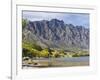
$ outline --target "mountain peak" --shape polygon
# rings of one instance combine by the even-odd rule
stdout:
[[[49,21],[54,21],[61,22],[65,22],[62,20],[60,20],[56,18],[52,19]]]
[[[74,47],[88,49],[89,47],[89,30],[82,26],[75,26],[72,24],[66,24],[62,21],[64,20],[60,20],[55,18],[56,19],[51,19],[50,21],[46,20],[36,21],[38,22],[34,21],[30,23],[28,23],[28,31],[32,32],[29,34],[25,32],[27,31],[24,31],[25,29],[23,31],[23,35],[24,33],[26,38],[29,42],[29,40],[33,42],[35,40],[36,40],[40,43],[39,44],[41,43],[41,47],[43,45],[54,47],[65,48],[70,47]],[[36,37],[33,37],[34,36]]]

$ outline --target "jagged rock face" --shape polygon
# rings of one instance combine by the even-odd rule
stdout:
[[[53,19],[49,21],[46,20],[36,21],[31,22],[33,21],[29,21],[28,25],[27,25],[23,31],[23,36],[24,34],[23,40],[28,40],[26,41],[34,42],[38,44],[42,47],[46,47],[61,48],[70,48],[72,47],[84,49],[88,49],[89,47],[89,29],[85,28],[82,26],[75,26],[72,24],[67,24],[63,22],[65,21],[54,19]]]

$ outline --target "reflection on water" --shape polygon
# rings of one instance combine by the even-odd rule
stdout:
[[[66,57],[62,58],[48,58],[50,59],[46,58],[34,59],[32,60],[41,60],[39,61],[46,60],[44,61],[53,60],[57,61],[55,60],[59,61],[63,61],[76,62],[83,62],[81,61],[85,62],[83,61],[89,61],[89,56],[85,57],[77,57],[65,58]]]
[[[23,61],[22,67],[25,68],[31,68],[29,67],[34,68],[41,68],[54,67],[65,67],[78,66],[89,66],[89,56],[85,57],[79,57],[65,58],[66,57],[62,58],[48,58],[50,59],[46,58],[34,59],[33,58],[31,63],[26,63],[28,62]]]

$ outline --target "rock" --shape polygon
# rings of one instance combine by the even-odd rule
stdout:
[[[72,24],[68,24],[64,23],[64,21],[63,20],[53,19],[49,21],[46,20],[36,21],[31,22],[33,21],[29,21],[28,25],[27,25],[23,31],[23,36],[24,34],[23,40],[26,40],[33,43],[34,42],[38,44],[42,47],[45,48],[43,47],[59,48],[64,48],[62,49],[69,48],[76,48],[85,49],[89,49],[89,29],[82,26],[75,26]]]

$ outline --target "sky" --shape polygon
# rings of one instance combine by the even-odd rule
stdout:
[[[24,16],[21,16],[25,19],[32,21],[46,20],[57,19],[62,20],[67,24],[73,24],[74,26],[78,26],[76,25],[80,26],[84,26],[85,28],[89,28],[89,14],[87,13],[66,13],[68,12],[64,13],[59,13],[55,12],[57,13],[51,12],[41,12],[27,11],[23,11],[22,14]]]

